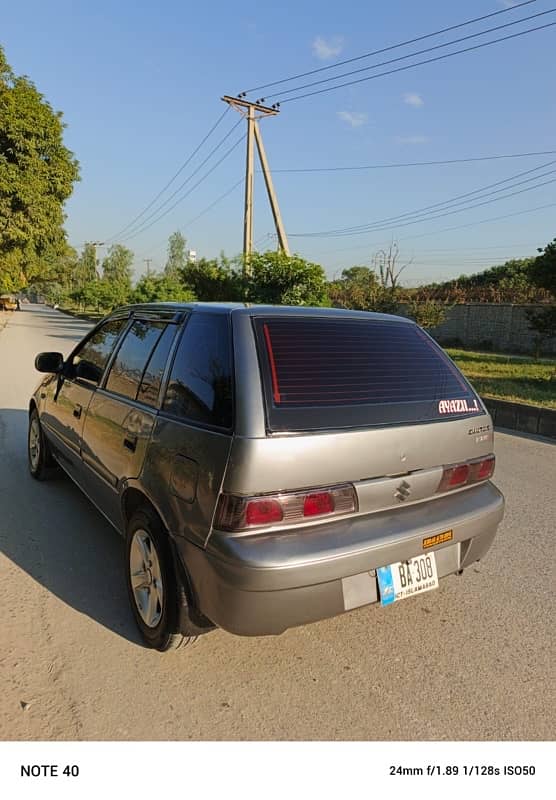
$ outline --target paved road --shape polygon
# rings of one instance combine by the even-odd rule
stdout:
[[[217,630],[194,646],[164,656],[141,647],[124,590],[121,540],[67,478],[39,485],[27,475],[25,450],[28,398],[38,378],[33,369],[33,356],[42,349],[68,351],[87,325],[40,306],[25,306],[0,334],[0,739],[352,739],[533,740],[554,739],[554,559],[556,518],[553,501],[556,470],[556,445],[509,434],[497,434],[497,482],[507,496],[507,516],[493,549],[483,563],[443,582],[439,591],[395,605],[389,609],[367,608],[270,638],[242,639]]]

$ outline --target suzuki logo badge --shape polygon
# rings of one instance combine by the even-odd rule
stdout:
[[[407,481],[403,480],[401,484],[398,487],[395,493],[395,498],[400,501],[405,501],[409,497],[411,493],[411,489],[410,485]]]

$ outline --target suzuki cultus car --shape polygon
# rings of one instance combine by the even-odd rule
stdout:
[[[317,308],[165,303],[133,306],[117,310],[93,329],[65,360],[59,352],[37,355],[36,369],[46,374],[29,403],[29,462],[31,474],[42,481],[56,465],[62,467],[125,539],[127,584],[132,608],[143,637],[150,646],[163,650],[217,626],[239,635],[273,634],[376,602],[384,606],[438,588],[439,579],[461,571],[487,554],[503,515],[504,498],[491,482],[495,464],[492,422],[480,398],[444,352],[412,320],[388,315]]]

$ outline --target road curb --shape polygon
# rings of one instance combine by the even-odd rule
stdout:
[[[103,317],[95,316],[91,316],[81,312],[76,312],[62,308],[57,309],[61,313],[62,313],[76,319],[81,319],[86,321],[98,323]]]
[[[489,397],[483,397],[482,399],[492,417],[495,426],[556,439],[556,409],[542,407],[520,403],[507,401]]]

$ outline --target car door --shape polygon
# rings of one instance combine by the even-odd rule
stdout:
[[[170,531],[203,546],[208,536],[229,453],[233,427],[233,370],[230,314],[216,309],[210,312],[193,312],[188,320],[174,355],[161,408],[157,416],[148,451],[142,482],[149,495],[155,499]]]
[[[110,319],[99,327],[72,352],[65,365],[63,374],[49,384],[41,419],[48,437],[61,460],[63,466],[78,483],[82,481],[81,441],[84,422],[90,402],[101,379],[106,365],[118,339],[127,322],[126,318]]]
[[[121,504],[120,499],[122,487],[127,480],[137,478],[140,474],[157,412],[158,396],[165,367],[177,328],[176,324],[163,320],[135,318],[123,338],[108,369],[103,385],[97,389],[89,405],[82,436],[82,456],[86,471],[86,491],[98,507],[118,529],[122,531]]]

